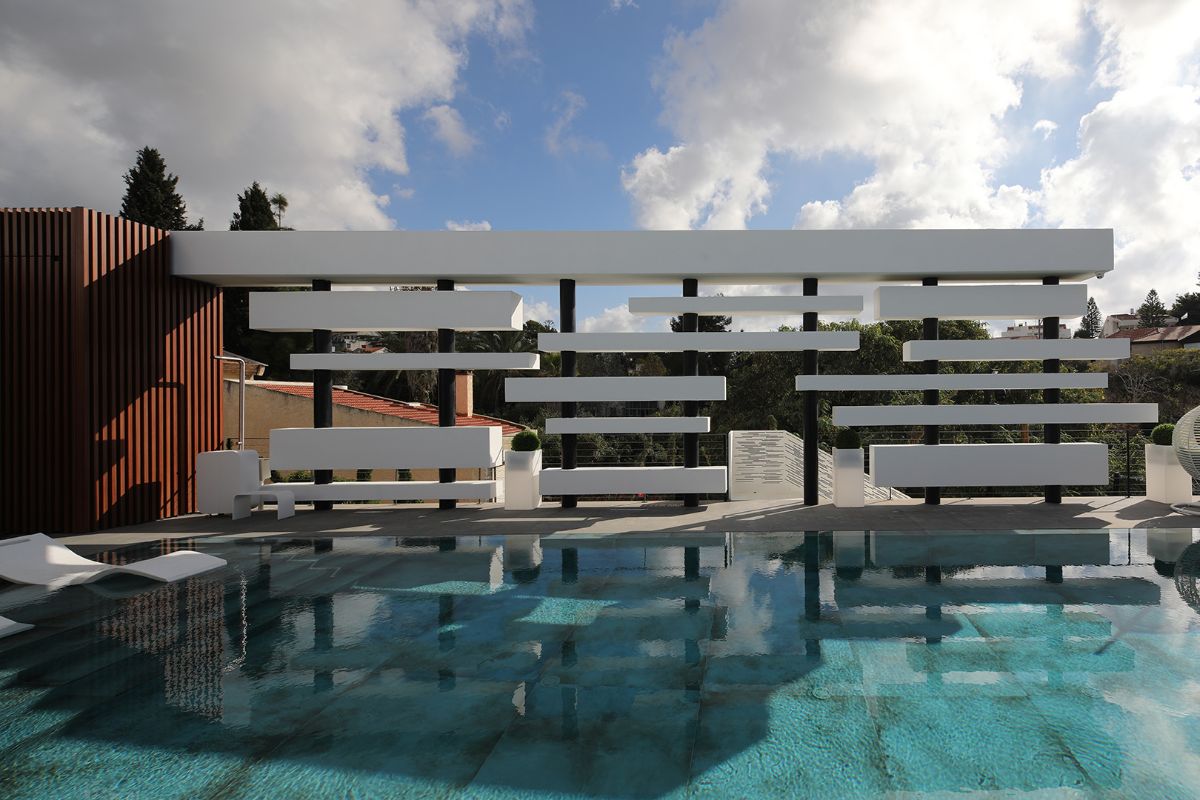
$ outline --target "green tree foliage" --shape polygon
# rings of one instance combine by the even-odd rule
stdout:
[[[1200,292],[1187,292],[1177,296],[1170,310],[1170,315],[1176,317],[1181,325],[1189,325],[1200,324]]]
[[[289,203],[287,197],[281,193],[277,192],[270,197],[270,203],[275,211],[278,229],[283,229],[283,213],[287,210]]]
[[[1102,333],[1103,321],[1100,311],[1093,297],[1089,297],[1087,303],[1086,311],[1079,328],[1075,333],[1075,338],[1085,338],[1094,339],[1099,337]]]
[[[1168,312],[1155,289],[1150,289],[1143,303],[1137,310],[1139,326],[1144,327],[1160,327],[1165,325]]]
[[[203,219],[194,226],[189,226],[186,219],[186,204],[177,190],[178,176],[167,172],[165,160],[157,149],[147,146],[138,151],[135,164],[124,174],[126,188],[121,207],[121,216],[132,221],[171,231],[203,228]]]
[[[233,214],[230,224],[230,231],[257,231],[278,230],[279,226],[267,192],[256,180],[253,184],[237,196],[238,206],[238,211]]]

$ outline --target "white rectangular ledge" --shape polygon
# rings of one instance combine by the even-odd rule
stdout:
[[[249,296],[249,319],[251,329],[276,332],[297,332],[321,329],[337,332],[404,331],[427,331],[442,328],[470,331],[500,330],[519,331],[523,328],[521,296],[513,291],[289,291],[285,292],[251,292]]]
[[[647,434],[670,433],[707,433],[710,429],[710,417],[578,417],[576,418],[547,418],[545,431],[550,434],[623,433],[643,433]]]
[[[861,296],[806,296],[773,296],[631,297],[628,303],[629,312],[636,315],[677,315],[687,313],[695,313],[702,316],[722,316],[734,314],[765,315],[797,315],[809,312],[832,314],[857,314],[863,311],[863,300]]]
[[[622,376],[618,377],[561,377],[505,378],[505,402],[651,402],[684,400],[707,401],[722,401],[726,399],[726,378],[722,376]]]
[[[632,285],[672,284],[684,278],[724,284],[794,284],[799,277],[851,281],[919,280],[932,274],[943,280],[1039,280],[1050,275],[1078,281],[1113,269],[1113,233],[1111,229],[905,230],[830,230],[470,232],[431,231],[188,231],[171,233],[173,275],[220,285],[261,286],[307,285],[315,278],[350,284],[431,284],[442,277],[477,284],[556,284],[564,277],[591,284]]]
[[[1114,360],[1128,358],[1130,354],[1130,339],[1110,339],[1023,340],[994,338],[978,340],[916,340],[903,343],[903,360],[907,362],[929,360],[954,361],[1009,361],[1055,359],[1066,360]]]
[[[287,428],[270,430],[270,465],[272,469],[310,470],[314,469],[489,468],[502,464],[502,432],[500,426],[466,426],[462,427],[375,427]]]
[[[870,445],[870,474],[875,486],[895,487],[970,486],[1104,485],[1109,481],[1107,445],[1094,443],[1042,444],[1015,444],[911,445]]]
[[[948,405],[834,406],[832,410],[832,424],[839,426],[865,426],[1031,424],[1143,423],[1158,422],[1158,408],[1156,403],[1085,403],[1077,404]]]
[[[933,317],[948,320],[1019,319],[1052,317],[1077,318],[1085,314],[1087,299],[1087,288],[1085,284],[1029,285],[1000,284],[995,285],[947,286],[880,286],[875,293],[876,318],[883,320],[912,320]]]
[[[935,389],[944,390],[1045,389],[1049,388],[1074,389],[1106,388],[1110,378],[1106,372],[1082,372],[1078,373],[980,373],[877,375],[797,375],[795,381],[796,391],[854,392],[869,391],[897,391]]]
[[[452,353],[306,353],[291,354],[291,369],[302,370],[358,371],[403,371],[444,369],[467,370],[537,370],[540,366],[540,355],[535,353],[484,353],[452,352]]]
[[[726,468],[722,466],[692,468],[678,467],[581,467],[567,470],[555,468],[543,470],[541,474],[541,490],[544,495],[664,494],[694,493],[701,494],[717,494],[726,492]]]
[[[496,499],[498,482],[490,480],[471,480],[446,483],[431,481],[369,481],[339,482],[318,485],[311,482],[268,484],[263,489],[284,489],[292,492],[296,501],[330,500],[336,502],[362,501],[366,500],[427,501],[446,499],[475,500],[486,501]]]
[[[647,332],[538,333],[538,348],[543,351],[608,352],[680,352],[688,350],[711,352],[774,351],[778,352],[811,350],[830,351],[853,351],[858,349],[859,335],[857,331],[822,331],[818,332],[699,332],[695,333]]]

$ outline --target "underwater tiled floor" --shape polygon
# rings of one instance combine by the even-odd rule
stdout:
[[[981,796],[1193,798],[1200,795],[1200,548],[1191,531],[1100,531],[952,533],[876,532],[646,536],[618,541],[557,536],[231,541],[204,539],[187,545],[228,558],[228,568],[169,587],[121,579],[51,592],[25,587],[0,588],[2,613],[37,628],[0,641],[0,798],[685,797],[870,797]],[[157,554],[146,548],[112,554],[124,560]]]

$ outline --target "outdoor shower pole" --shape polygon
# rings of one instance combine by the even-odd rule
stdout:
[[[811,388],[805,390],[803,402],[803,431],[804,505],[813,506],[819,504],[818,416],[818,393]],[[802,351],[802,374],[815,376],[817,372],[817,361],[818,351],[814,349]],[[803,331],[814,332],[818,330],[818,316],[816,312],[804,312],[803,317]],[[804,296],[816,296],[818,291],[818,280],[814,278],[804,278],[802,282],[802,291]]]
[[[559,283],[560,331],[564,333],[574,333],[576,328],[576,287],[574,279],[561,279]],[[562,469],[575,469],[577,465],[577,434],[561,434],[562,456]],[[577,373],[576,351],[561,351],[560,356],[560,369],[561,377],[575,377]],[[561,402],[561,415],[565,418],[573,418],[577,416],[577,405],[575,401]],[[560,505],[564,508],[577,508],[578,499],[576,495],[562,495]]]
[[[245,439],[244,435],[245,427],[245,397],[246,363],[245,359],[233,356],[217,355],[213,355],[214,360],[235,362],[239,364],[239,419],[237,449],[240,451],[244,450]]]
[[[683,437],[684,441],[684,468],[696,468],[700,466],[699,449],[699,433],[685,433]],[[684,350],[683,355],[683,375],[688,376],[695,376],[699,375],[698,350]],[[683,313],[682,318],[682,331],[686,333],[699,332],[699,316],[695,313]],[[683,280],[682,293],[684,297],[698,297],[698,279],[687,278]],[[697,417],[699,412],[699,402],[695,400],[683,400],[683,413],[685,417]],[[684,493],[683,497],[684,507],[699,507],[699,496],[695,493]]]
[[[313,370],[313,420],[314,428],[333,428],[333,403],[332,372],[328,370]],[[331,330],[313,329],[313,353],[329,353],[333,351]],[[333,480],[333,471],[328,469],[313,471],[314,484],[330,484]],[[316,279],[312,281],[312,291],[331,292],[331,284],[329,280]],[[332,509],[332,500],[316,500],[313,507],[319,511]]]
[[[1059,316],[1042,318],[1042,340],[1057,340],[1059,336]],[[1047,423],[1044,427],[1044,442],[1048,444],[1061,444],[1061,430],[1059,425]],[[1060,504],[1062,500],[1062,485],[1045,485],[1044,490],[1045,502],[1052,504]],[[1060,388],[1044,388],[1043,393],[1043,402],[1047,404],[1056,404],[1060,402]],[[1043,359],[1043,373],[1058,373],[1060,369],[1060,359]],[[1051,286],[1059,284],[1059,277],[1047,277],[1042,280],[1043,285]]]
[[[937,317],[922,318],[922,339],[935,341],[939,338],[938,321]],[[924,445],[937,445],[939,441],[939,425],[925,425],[924,430]],[[939,505],[941,497],[940,492],[940,487],[927,487],[925,491],[925,503],[931,505]],[[923,395],[923,402],[927,405],[938,405],[940,401],[939,389],[925,389]],[[930,374],[938,374],[938,360],[930,359],[924,361],[925,373]],[[924,278],[921,286],[938,286],[938,278]]]
[[[438,393],[439,427],[446,428],[456,426],[456,370],[452,368],[440,368],[438,372]],[[450,353],[455,351],[455,333],[454,329],[438,328],[438,353]],[[454,483],[456,479],[456,468],[439,468],[439,482],[443,484]],[[454,291],[454,280],[440,279],[436,283],[436,291]],[[439,509],[451,510],[456,508],[456,499],[442,497],[439,501]]]

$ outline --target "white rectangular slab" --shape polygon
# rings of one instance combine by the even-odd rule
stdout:
[[[470,331],[517,331],[522,329],[522,297],[513,291],[289,291],[285,292],[250,292],[249,297],[250,327],[259,330],[277,332],[296,332],[322,329],[338,332],[402,331],[426,331],[447,328]]]
[[[499,426],[441,427],[375,427],[291,428],[275,429],[270,432],[270,466],[275,470],[343,469],[488,468],[502,464],[502,432]]]
[[[1107,445],[1094,443],[1036,444],[1015,444],[911,445],[873,445],[869,448],[870,474],[875,485],[892,487],[973,486],[1102,485],[1109,481]],[[997,527],[1004,527],[1001,519]]]
[[[901,391],[931,389],[948,390],[983,390],[1006,389],[1021,390],[1055,388],[1065,389],[1106,388],[1110,378],[1107,372],[1064,373],[987,373],[868,375],[797,375],[795,381],[796,390],[836,392],[847,391]]]
[[[678,352],[693,350],[705,352],[786,351],[820,350],[825,351],[852,351],[858,349],[859,335],[857,331],[775,332],[698,332],[694,333],[650,332],[538,333],[538,348],[543,351],[608,352]]]
[[[329,500],[335,502],[345,502],[371,500],[424,501],[447,499],[474,500],[488,501],[497,497],[497,482],[492,480],[471,480],[446,483],[427,481],[347,481],[321,485],[310,483],[283,483],[270,486],[291,490],[297,502],[307,502],[315,500]]]
[[[722,466],[692,468],[678,467],[582,467],[566,470],[555,468],[543,470],[541,474],[541,490],[544,495],[663,494],[693,493],[700,494],[717,494],[726,492],[726,469]]]
[[[454,352],[450,353],[300,353],[290,355],[291,369],[302,370],[358,371],[403,371],[444,369],[467,370],[537,370],[540,366],[540,355],[535,353],[495,353]]]
[[[555,284],[563,277],[584,283],[622,285],[675,283],[684,278],[724,284],[796,283],[799,276],[847,281],[916,280],[933,275],[942,280],[1039,280],[1050,275],[1077,281],[1113,269],[1113,234],[1111,229],[899,230],[592,231],[546,232],[355,231],[211,232],[172,232],[172,272],[177,276],[223,285],[262,286],[306,285],[316,278],[351,284],[431,284],[440,278],[483,284]]]
[[[726,400],[726,380],[724,376],[623,376],[619,377],[561,377],[505,378],[505,402],[648,402],[681,400],[716,401]]]
[[[1100,339],[1029,340],[995,338],[979,340],[914,340],[903,343],[903,361],[937,360],[948,361],[1007,361],[1052,359],[1069,360],[1114,360],[1128,358],[1130,354],[1130,340],[1126,338]]]
[[[636,433],[655,434],[678,433],[707,433],[710,429],[710,417],[578,417],[576,418],[546,418],[546,433],[552,434],[619,433]]]
[[[1079,318],[1086,312],[1087,288],[1085,284],[1029,285],[999,284],[995,285],[945,286],[881,286],[875,290],[876,319],[885,320],[912,320],[933,317],[949,320],[1019,319],[1052,317]]]
[[[846,296],[823,295],[811,296],[784,295],[776,296],[632,297],[628,301],[629,312],[636,315],[677,315],[687,313],[695,313],[702,316],[721,316],[734,314],[769,315],[796,315],[808,312],[832,314],[857,314],[863,310],[863,299],[860,295]]]
[[[1107,403],[1053,404],[1028,403],[996,405],[913,405],[833,406],[832,421],[835,426],[948,425],[1029,424],[1147,423],[1158,422],[1158,406],[1154,403]]]

